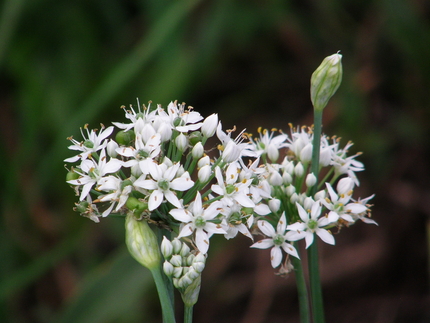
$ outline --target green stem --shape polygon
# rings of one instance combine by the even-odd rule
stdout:
[[[189,306],[185,305],[184,308],[184,323],[192,323],[193,315],[193,306]]]
[[[174,311],[169,293],[168,289],[165,283],[163,276],[164,274],[162,273],[161,266],[157,266],[157,267],[150,270],[153,276],[156,286],[161,305],[162,309],[163,317],[163,323],[175,323],[175,318]]]
[[[298,297],[300,314],[300,323],[310,323],[310,308],[309,303],[308,292],[305,279],[301,260],[295,257],[291,257],[291,261],[294,267],[296,281],[298,293]],[[292,244],[298,249],[297,248],[297,243]]]
[[[312,303],[312,311],[314,323],[324,323],[324,309],[319,270],[318,249],[317,241],[316,239],[308,249],[310,287]],[[313,187],[311,196],[314,196],[317,190],[318,184],[319,162],[321,133],[322,127],[322,110],[318,110],[314,109],[314,136],[313,141],[312,164],[312,171],[317,179],[317,183]]]

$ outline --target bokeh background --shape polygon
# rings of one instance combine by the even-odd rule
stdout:
[[[355,142],[351,153],[364,152],[359,159],[366,164],[366,171],[359,174],[361,184],[355,194],[364,197],[375,193],[373,217],[381,226],[358,224],[336,235],[336,247],[321,246],[321,267],[327,322],[356,323],[430,322],[428,235],[430,208],[429,144],[430,114],[430,3],[424,0],[324,0],[281,1],[277,0],[76,0],[2,0],[0,4],[0,100],[1,139],[0,198],[2,216],[0,224],[0,322],[31,322],[110,323],[161,322],[155,289],[147,271],[131,258],[125,250],[123,219],[107,218],[96,224],[71,211],[76,197],[65,182],[64,159],[71,156],[66,138],[71,135],[80,138],[79,128],[88,122],[92,128],[124,119],[120,106],[151,101],[166,105],[172,100],[184,101],[205,116],[217,112],[225,128],[239,127],[254,133],[258,126],[288,129],[287,123],[311,125],[312,109],[309,98],[309,77],[324,57],[341,50],[344,69],[343,83],[325,111],[323,132]],[[269,252],[249,249],[250,241],[243,237],[229,242],[214,236],[203,280],[200,300],[195,308],[195,322],[298,322],[294,277],[283,278],[275,275],[269,263]]]

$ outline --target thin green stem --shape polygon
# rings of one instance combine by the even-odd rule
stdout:
[[[324,311],[320,277],[319,271],[318,250],[317,240],[315,239],[314,243],[308,248],[309,270],[310,285],[312,304],[312,311],[314,323],[322,323],[325,321],[324,316]],[[313,141],[312,164],[312,172],[318,180],[311,191],[313,197],[317,190],[318,184],[319,162],[321,133],[322,131],[322,110],[320,111],[314,109],[314,136]]]
[[[163,317],[163,323],[175,323],[175,318],[173,306],[168,289],[163,278],[164,274],[162,273],[161,266],[157,266],[157,267],[150,270],[153,276],[156,286],[161,305],[162,309]]]
[[[310,308],[309,301],[308,292],[305,279],[301,260],[295,257],[291,257],[291,261],[294,267],[296,283],[298,292],[298,296],[300,315],[300,323],[310,323]],[[292,244],[297,248],[297,243]]]
[[[193,306],[189,306],[185,305],[184,308],[184,323],[192,323],[193,317]]]

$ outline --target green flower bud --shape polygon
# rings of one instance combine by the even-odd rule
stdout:
[[[190,145],[192,145],[193,146],[202,141],[203,138],[201,132],[197,131],[193,131],[189,136]]]
[[[127,200],[125,205],[129,210],[134,212],[135,215],[139,215],[144,211],[148,209],[148,203],[146,202],[144,202],[132,196],[129,196]]]
[[[116,135],[115,140],[119,145],[126,146],[130,145],[131,142],[135,139],[135,135],[133,131],[126,131],[120,130]]]
[[[137,220],[133,213],[129,213],[126,218],[125,224],[126,234],[126,244],[131,255],[141,264],[151,270],[161,265],[161,256],[156,235],[149,226],[146,220]]]
[[[79,178],[80,176],[80,175],[72,170],[68,172],[66,176],[66,181],[75,180]]]
[[[323,110],[327,104],[329,100],[334,94],[337,90],[340,85],[342,78],[342,66],[341,62],[342,54],[337,53],[330,56],[326,57],[318,68],[313,72],[311,79],[311,100],[313,104],[315,110]]]
[[[187,287],[186,287],[185,291],[181,293],[182,299],[185,305],[189,307],[192,306],[197,303],[198,298],[200,290],[201,282],[201,275],[200,275]]]

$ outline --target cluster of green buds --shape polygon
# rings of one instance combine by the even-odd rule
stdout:
[[[172,279],[173,284],[181,293],[184,303],[190,306],[196,304],[200,288],[201,274],[205,268],[206,256],[197,250],[192,251],[186,243],[176,238],[170,241],[164,236],[161,246],[161,252],[164,257],[163,269],[165,274]]]

